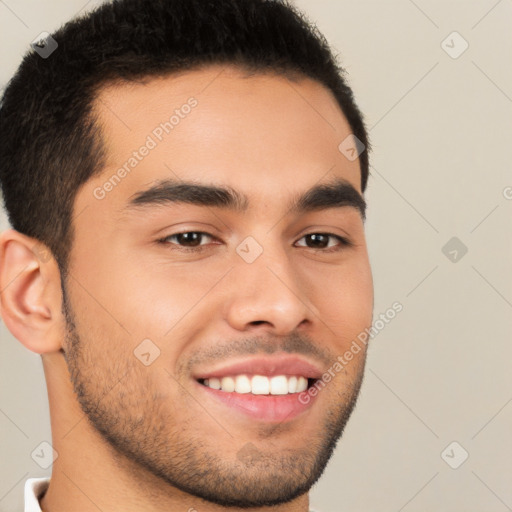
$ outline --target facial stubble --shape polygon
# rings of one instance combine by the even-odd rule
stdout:
[[[276,450],[275,436],[286,435],[286,430],[291,428],[297,436],[297,429],[284,424],[258,429],[254,442],[237,441],[237,434],[228,427],[224,429],[230,445],[240,445],[235,456],[229,456],[229,452],[218,448],[223,444],[217,439],[207,437],[207,432],[219,432],[208,428],[212,420],[201,406],[196,408],[201,418],[190,418],[189,411],[178,411],[170,406],[168,397],[161,393],[151,372],[138,361],[130,350],[114,352],[110,360],[115,361],[109,368],[106,363],[110,358],[97,348],[105,341],[87,337],[78,332],[75,313],[63,282],[63,311],[66,321],[66,350],[64,354],[77,400],[91,425],[109,446],[114,463],[130,477],[151,502],[156,499],[155,492],[150,493],[142,482],[156,482],[161,492],[172,495],[174,488],[220,506],[233,506],[243,509],[284,504],[308,492],[324,471],[357,401],[364,374],[364,356],[352,384],[337,392],[323,418],[318,419],[318,429],[294,450]],[[189,427],[193,423],[196,427],[199,421],[203,421],[205,436],[195,435]],[[183,394],[183,387],[172,377],[169,382]],[[217,418],[219,426],[226,422],[221,418]],[[195,405],[191,397],[191,408]]]

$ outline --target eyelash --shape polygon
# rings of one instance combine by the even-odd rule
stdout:
[[[195,247],[180,246],[179,244],[171,244],[168,240],[174,237],[185,234],[194,233],[204,236],[205,235],[215,240],[215,237],[206,232],[196,231],[186,231],[182,232],[176,233],[157,240],[157,242],[163,245],[176,245],[180,249],[172,248],[172,250],[179,250],[183,252],[190,253],[199,252],[203,251],[206,244],[202,244]],[[320,232],[314,232],[304,235],[298,240],[301,240],[307,236],[316,235],[322,235],[337,239],[340,244],[331,248],[317,249],[305,246],[299,246],[310,249],[314,251],[328,253],[337,252],[345,248],[352,247],[353,243],[346,238],[332,233]]]

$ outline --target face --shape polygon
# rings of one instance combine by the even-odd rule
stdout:
[[[352,132],[331,94],[317,82],[259,74],[247,77],[234,68],[214,67],[141,83],[104,88],[95,105],[106,145],[107,161],[103,172],[80,188],[74,207],[74,235],[65,298],[68,326],[66,358],[79,403],[93,425],[108,442],[119,461],[129,459],[138,470],[186,492],[219,504],[243,507],[281,504],[305,493],[322,473],[355,403],[364,371],[365,347],[340,369],[339,359],[372,320],[372,283],[361,211],[360,171],[358,162],[347,159],[337,147]]]

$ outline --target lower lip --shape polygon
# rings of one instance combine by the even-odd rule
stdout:
[[[282,395],[254,395],[250,393],[244,394],[215,390],[197,382],[197,385],[201,388],[213,398],[218,400],[230,407],[252,418],[268,422],[280,423],[292,420],[312,407],[317,395],[313,396],[305,392]]]

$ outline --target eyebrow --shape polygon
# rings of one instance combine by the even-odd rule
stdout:
[[[133,194],[130,200],[123,210],[128,211],[148,208],[175,203],[184,203],[206,207],[214,207],[227,209],[242,213],[248,210],[249,204],[249,197],[230,187],[166,179],[159,181],[148,189]],[[316,185],[303,193],[293,197],[288,205],[288,211],[298,214],[332,208],[349,207],[357,209],[362,218],[365,219],[366,203],[362,196],[351,183],[341,178],[337,178],[325,183]]]

